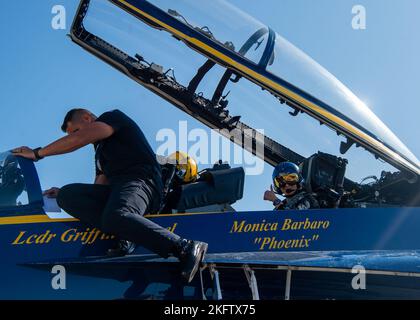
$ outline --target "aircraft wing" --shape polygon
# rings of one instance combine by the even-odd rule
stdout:
[[[386,250],[382,251],[348,251],[270,252],[252,252],[207,254],[203,264],[227,267],[241,267],[245,265],[255,268],[270,268],[313,271],[340,272],[350,272],[356,265],[362,265],[368,273],[391,275],[420,276],[420,251],[414,250]],[[159,268],[166,269],[178,269],[178,260],[174,258],[164,259],[152,254],[141,255],[141,254],[115,258],[97,257],[89,257],[28,263],[22,265],[30,267],[51,270],[52,265],[60,265],[82,272],[88,270],[97,270],[109,268],[113,270],[117,268],[127,269],[131,267],[149,269]]]

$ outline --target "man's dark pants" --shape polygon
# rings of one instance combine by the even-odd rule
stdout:
[[[146,248],[166,258],[172,253],[176,253],[180,237],[142,216],[159,209],[161,196],[160,187],[151,180],[128,177],[119,177],[112,180],[110,185],[72,184],[64,186],[59,192],[57,200],[60,207],[68,213],[82,221],[98,228],[105,233],[112,234],[123,240],[128,240]]]

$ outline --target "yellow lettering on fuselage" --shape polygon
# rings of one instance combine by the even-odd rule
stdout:
[[[294,221],[291,219],[285,219],[281,229],[282,231],[293,230],[313,230],[324,229],[328,229],[330,222],[328,221],[321,221],[323,220],[315,221],[311,221],[307,217],[305,221]]]
[[[46,232],[39,235],[37,234],[32,234],[26,237],[25,238],[26,232],[27,231],[21,231],[17,237],[12,243],[12,245],[18,245],[29,244],[27,245],[34,244],[46,244],[50,242],[57,235],[50,232],[52,231],[48,230]]]
[[[237,233],[246,232],[244,233],[253,232],[261,232],[276,231],[278,227],[278,222],[274,223],[266,222],[266,220],[263,220],[259,223],[246,223],[246,220],[243,220],[239,223],[238,221],[234,221],[233,225],[230,231],[230,233]]]

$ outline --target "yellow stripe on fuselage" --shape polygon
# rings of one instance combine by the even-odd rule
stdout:
[[[0,225],[5,225],[24,224],[45,223],[66,222],[78,221],[78,220],[74,218],[70,218],[52,219],[50,218],[46,215],[31,215],[27,216],[23,216],[5,217],[0,217]]]
[[[26,224],[47,223],[70,222],[75,222],[80,220],[74,218],[51,218],[44,214],[40,215],[31,215],[8,217],[0,217],[0,225],[11,225]],[[169,217],[186,216],[198,215],[215,214],[224,214],[225,212],[197,212],[193,213],[182,213],[170,214],[148,215],[143,216],[149,218]]]
[[[132,5],[124,0],[117,0],[123,5],[135,11],[143,16],[159,25],[173,34],[183,39],[208,52],[212,55],[244,73],[249,75],[260,82],[282,94],[290,99],[298,102],[322,117],[328,119],[340,127],[345,129],[349,132],[377,150],[385,154],[394,159],[399,163],[411,171],[420,174],[420,169],[413,165],[398,154],[387,147],[377,140],[368,135],[359,129],[321,107],[309,101],[292,91],[286,88],[255,71],[237,62],[236,61],[195,38],[190,37],[176,29],[170,26]]]

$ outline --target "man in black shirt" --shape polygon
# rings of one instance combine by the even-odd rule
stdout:
[[[141,130],[133,120],[117,109],[103,114],[98,118],[86,109],[73,109],[67,113],[61,129],[68,135],[43,148],[31,149],[27,147],[13,149],[13,154],[37,161],[47,156],[69,153],[89,144],[95,145],[95,159],[96,175],[95,184],[69,184],[60,189],[53,188],[45,192],[48,197],[56,197],[61,208],[82,221],[99,228],[104,232],[116,235],[120,239],[118,247],[108,252],[113,256],[132,252],[135,248],[133,243],[140,245],[166,258],[172,255],[177,256],[183,265],[183,275],[188,281],[192,280],[207,250],[207,243],[183,239],[148,219],[142,216],[146,213],[153,213],[159,209],[162,195],[162,183],[161,172],[156,156]]]

